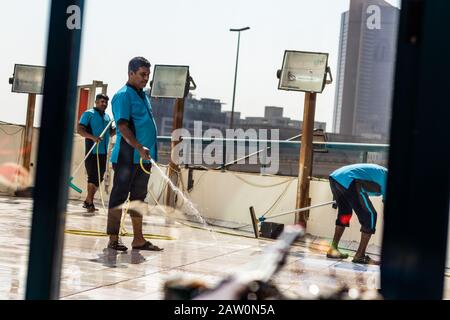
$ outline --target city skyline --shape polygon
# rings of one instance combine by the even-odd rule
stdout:
[[[265,106],[275,106],[284,107],[286,117],[301,120],[303,113],[303,94],[277,90],[276,70],[281,67],[284,49],[330,52],[329,64],[335,77],[339,37],[340,15],[349,8],[349,0],[330,1],[249,1],[242,4],[238,1],[216,2],[201,0],[189,2],[178,0],[151,3],[139,0],[134,1],[135,7],[125,6],[119,1],[98,0],[94,2],[87,1],[84,19],[82,47],[78,85],[87,84],[95,80],[101,80],[108,84],[108,93],[111,97],[126,81],[126,64],[131,57],[139,55],[146,56],[152,64],[184,64],[189,66],[198,87],[193,93],[196,98],[220,99],[224,104],[224,110],[230,110],[232,93],[237,39],[235,34],[229,32],[229,28],[249,25],[252,29],[242,34],[235,111],[241,113],[242,117],[253,116],[263,116]],[[14,26],[11,32],[5,33],[5,43],[10,44],[0,53],[3,63],[0,67],[0,103],[4,106],[0,111],[0,120],[17,123],[25,123],[26,95],[11,93],[11,88],[7,81],[12,75],[14,63],[45,65],[45,58],[49,0],[24,1],[9,2],[1,13],[0,26],[5,30],[11,30],[10,25]],[[334,100],[334,83],[318,97],[316,116],[316,121],[325,121],[331,129]],[[39,124],[41,99],[37,98],[35,124]],[[23,18],[19,24],[13,19],[20,14]]]

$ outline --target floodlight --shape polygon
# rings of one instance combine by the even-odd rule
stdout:
[[[153,76],[151,91],[151,97],[176,98],[182,98],[186,97],[189,91],[189,84],[190,80],[189,73],[189,66],[163,65],[155,65]]]
[[[282,70],[278,72],[279,84],[278,89],[283,90],[297,91],[321,93],[325,87],[326,81],[326,75],[329,71],[328,64],[328,53],[319,53],[295,51],[286,50],[284,56]]]
[[[19,64],[15,64],[13,77],[12,82],[12,92],[20,93],[37,94],[43,94],[45,73],[45,67],[39,66],[25,65]]]

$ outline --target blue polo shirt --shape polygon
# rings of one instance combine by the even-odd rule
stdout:
[[[126,120],[130,123],[130,128],[135,135],[138,142],[150,150],[150,155],[153,160],[157,161],[157,128],[153,117],[151,105],[148,97],[142,90],[138,90],[130,85],[127,84],[116,93],[112,99],[112,111],[116,125],[121,120]],[[140,161],[140,156],[138,151],[130,146],[123,138],[119,130],[116,131],[116,141],[111,158],[111,163],[123,162],[131,162],[137,165]],[[145,160],[146,164],[151,161]]]
[[[376,183],[380,186],[381,193],[371,192],[366,192],[372,196],[378,196],[382,195],[384,200],[386,193],[387,169],[381,166],[374,164],[355,164],[353,165],[345,166],[334,171],[334,172],[329,175],[334,179],[340,184],[347,189],[348,189],[353,180],[363,180],[370,181]]]
[[[83,113],[80,119],[79,124],[83,125],[86,129],[86,131],[95,136],[99,137],[110,121],[111,120],[108,114],[99,110],[94,107],[94,108],[88,110]],[[108,150],[107,150],[109,143],[110,131],[109,127],[106,133],[104,134],[103,139],[99,144],[98,149],[98,154],[107,154]],[[87,153],[94,143],[91,139],[85,139],[85,152]],[[92,152],[93,154],[97,154],[97,147],[95,147]]]

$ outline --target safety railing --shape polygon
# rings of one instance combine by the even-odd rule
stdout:
[[[275,143],[285,147],[299,148],[301,145],[301,141],[272,140],[258,139],[240,139],[218,138],[190,137],[181,137],[180,141],[192,141],[190,142],[201,141],[203,144],[208,143],[216,142],[235,143],[242,143],[249,144],[251,143],[266,144],[270,146]],[[325,148],[331,150],[343,150],[367,152],[386,152],[390,149],[388,144],[351,143],[343,142],[313,142],[313,146]],[[158,142],[172,142],[172,137],[168,136],[157,136]]]
[[[272,140],[256,139],[243,139],[192,137],[183,137],[179,140],[186,144],[192,158],[198,158],[206,146],[215,143],[221,162],[214,165],[203,163],[188,163],[195,165],[201,165],[213,169],[217,169],[259,173],[269,173],[287,176],[298,176],[298,165],[301,141]],[[332,171],[341,166],[356,163],[375,163],[386,166],[389,144],[333,142],[313,142],[314,153],[313,160],[312,177],[323,178],[327,177]],[[162,163],[168,162],[170,158],[170,144],[173,138],[169,136],[159,136],[157,140],[160,144],[159,159]],[[268,162],[276,165],[279,169],[274,173],[270,170]],[[276,143],[278,150],[278,157],[274,157]],[[240,148],[241,153],[237,152]]]

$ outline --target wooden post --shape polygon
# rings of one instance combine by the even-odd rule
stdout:
[[[23,157],[23,166],[28,172],[30,171],[31,153],[32,149],[33,129],[35,109],[36,94],[30,93],[28,96],[27,112],[25,130],[24,138]]]
[[[173,131],[182,128],[183,124],[184,108],[185,98],[177,98],[175,102],[173,117],[173,125],[172,127]],[[169,179],[177,186],[178,180],[178,173],[179,169],[178,165],[173,162],[173,151],[175,147],[180,141],[171,141],[171,155],[169,163],[168,174]],[[175,196],[175,192],[168,185],[166,196],[166,205],[168,206],[175,207],[176,200]]]
[[[310,176],[312,165],[312,158],[313,148],[312,144],[313,140],[314,123],[316,100],[317,93],[305,93],[305,98],[303,122],[302,135],[300,153],[300,158],[298,178],[298,183],[296,204],[296,208],[301,208],[308,207],[310,202],[309,195]],[[308,215],[308,211],[296,213],[295,218],[295,223],[301,225],[306,228],[306,218]]]

